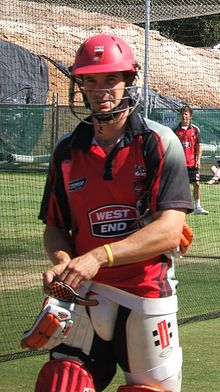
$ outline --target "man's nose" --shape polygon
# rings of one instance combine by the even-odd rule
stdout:
[[[100,82],[96,84],[95,90],[101,93],[101,94],[111,91],[107,88],[106,88],[105,84],[101,82]]]
[[[110,95],[111,97],[111,90],[106,88],[103,88],[103,85],[102,87],[96,88],[94,92],[96,94],[94,95],[100,98],[105,98],[103,97],[109,98]]]

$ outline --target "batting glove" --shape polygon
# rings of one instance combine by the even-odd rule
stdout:
[[[177,258],[181,258],[181,256],[187,253],[192,243],[194,237],[193,236],[193,232],[191,228],[185,223],[183,227],[182,233],[180,241],[180,245],[176,248],[172,250],[165,253],[166,256],[170,258],[173,257],[177,259]]]
[[[188,252],[190,246],[191,246],[193,239],[193,232],[191,228],[185,222],[183,229],[180,244],[180,250],[181,254],[184,254]]]
[[[45,299],[42,309],[30,330],[24,332],[21,341],[21,348],[28,348],[31,350],[35,350],[50,349],[62,343],[69,333],[74,323],[74,309],[76,304],[87,306],[92,306],[97,305],[98,301],[80,297],[71,287],[59,281],[55,281],[52,286],[50,292],[50,296]]]

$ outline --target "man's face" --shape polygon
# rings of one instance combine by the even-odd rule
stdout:
[[[122,98],[124,94],[125,87],[125,83],[124,76],[122,72],[117,72],[113,73],[89,74],[83,76],[83,89],[92,110],[97,113],[104,113],[109,111],[113,109],[120,103]]]
[[[181,122],[182,126],[187,126],[189,125],[191,120],[191,116],[190,112],[186,110],[186,111],[184,110],[181,114]]]

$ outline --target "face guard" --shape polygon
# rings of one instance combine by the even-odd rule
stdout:
[[[85,117],[90,115],[101,122],[116,121],[119,114],[128,110],[129,115],[134,110],[139,103],[141,96],[141,87],[137,85],[138,79],[138,71],[139,67],[135,60],[130,47],[121,39],[112,35],[102,34],[93,37],[85,41],[76,53],[75,63],[72,68],[71,73],[70,92],[69,90],[70,107],[74,115],[81,121],[85,121]],[[123,72],[125,79],[125,88],[121,100],[116,107],[113,103],[113,90],[98,90],[99,93],[103,91],[108,97],[108,101],[112,103],[112,107],[109,111],[103,112],[93,112],[85,94],[83,83],[83,75],[103,73],[114,73],[116,72]]]
[[[100,122],[117,121],[117,117],[119,114],[128,110],[129,116],[139,103],[141,98],[141,87],[133,85],[125,87],[123,95],[118,105],[114,106],[113,101],[115,100],[111,89],[101,90],[102,89],[96,90],[98,94],[99,93],[103,92],[106,96],[107,94],[110,105],[112,101],[112,107],[110,110],[103,112],[95,112],[91,107],[88,101],[82,85],[78,84],[74,79],[71,79],[70,88],[70,107],[73,114],[81,121],[85,121],[85,117],[91,116],[100,121]],[[99,100],[94,100],[93,103],[99,103]]]

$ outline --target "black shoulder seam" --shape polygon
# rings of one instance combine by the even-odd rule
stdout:
[[[94,136],[94,129],[92,124],[86,123],[81,122],[76,128],[72,135],[71,145],[72,147],[81,149],[85,151],[88,151],[91,144],[92,140]]]

